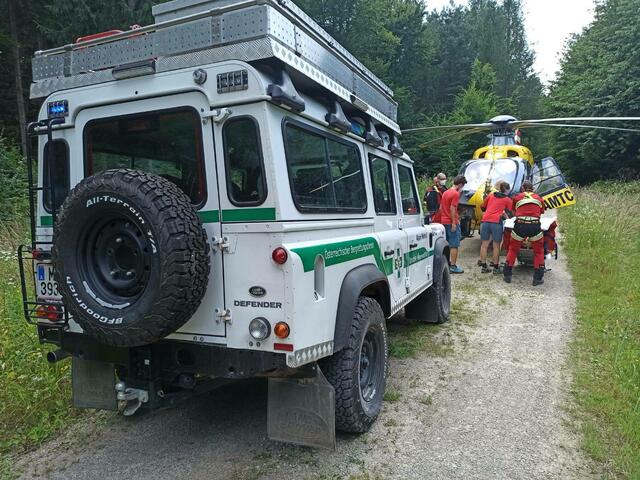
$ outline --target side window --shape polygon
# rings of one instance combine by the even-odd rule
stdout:
[[[366,196],[360,158],[357,147],[352,144],[332,139],[322,133],[313,131],[290,124],[285,124],[284,134],[288,171],[293,198],[297,208],[301,211],[366,212]]]
[[[67,143],[62,140],[53,140],[52,145],[48,143],[44,146],[43,163],[43,202],[45,210],[50,213],[60,207],[69,192],[70,187],[69,156],[69,149]],[[52,191],[48,186],[53,186],[53,196]],[[52,204],[55,199],[55,205]],[[51,178],[50,177],[50,168],[51,170]]]
[[[395,195],[393,186],[393,182],[391,162],[378,157],[370,156],[370,165],[372,185],[375,209],[377,214],[396,214],[397,210],[395,200]]]
[[[267,192],[260,140],[257,122],[251,117],[241,117],[226,122],[223,128],[223,135],[225,158],[227,190],[229,199],[235,206],[254,206],[262,204],[266,200]]]
[[[194,205],[202,205],[206,197],[206,185],[204,169],[204,157],[202,145],[202,130],[200,118],[196,111],[190,108],[182,108],[173,110],[158,111],[120,117],[102,119],[91,121],[85,128],[85,174],[90,175],[107,169],[120,168],[130,168],[157,174],[174,183],[188,195]]]
[[[359,210],[366,209],[366,195],[364,187],[360,156],[357,149],[352,145],[348,145],[327,139],[328,152],[331,171],[336,200],[336,206],[343,208]]]
[[[550,157],[548,157],[541,160],[537,175],[534,172],[534,190],[539,193],[544,193],[553,191],[566,185],[566,182],[555,160]]]
[[[419,203],[414,184],[411,169],[402,165],[398,165],[398,171],[400,190],[402,205],[402,210],[405,215],[416,215],[420,213]]]

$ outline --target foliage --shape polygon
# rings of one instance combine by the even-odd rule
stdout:
[[[7,139],[0,136],[0,224],[7,222],[15,218],[24,218],[28,208],[27,197],[27,191],[26,168],[25,162],[17,146],[13,144]]]
[[[607,182],[576,191],[579,201],[574,207],[560,210],[570,268],[574,278],[577,303],[577,332],[573,345],[575,372],[574,389],[576,401],[582,412],[581,419],[585,449],[596,459],[604,463],[611,475],[626,478],[640,478],[640,322],[640,276],[640,217],[636,214],[611,215],[623,206],[625,211],[637,213],[640,209],[640,182],[620,183]]]
[[[53,365],[48,364],[45,357],[47,349],[39,344],[37,333],[34,327],[25,322],[22,311],[22,300],[15,252],[18,244],[24,242],[26,234],[24,227],[19,221],[2,221],[0,233],[0,277],[4,280],[0,291],[0,479],[11,472],[11,456],[39,443],[68,424],[79,413],[70,407],[70,362],[66,361]]]
[[[640,0],[610,0],[596,5],[594,23],[569,43],[562,64],[561,72],[551,88],[547,104],[548,114],[556,116],[640,116],[640,4]],[[590,130],[584,131],[562,131],[552,131],[550,136],[554,154],[572,179],[577,182],[586,183],[602,178],[637,178],[640,174],[640,136],[636,133],[626,133]],[[639,128],[637,123],[628,126]]]
[[[115,0],[109,1],[85,0],[64,0],[66,1],[45,2],[44,13],[36,21],[39,30],[50,44],[63,45],[70,43],[80,36],[115,29],[125,30],[134,25],[146,25],[152,23],[151,5],[162,2],[147,0]],[[70,22],[71,17],[74,21]]]

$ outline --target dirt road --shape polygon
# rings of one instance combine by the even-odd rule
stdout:
[[[563,261],[553,262],[543,289],[531,287],[532,270],[522,267],[514,269],[514,283],[509,285],[490,274],[481,275],[475,264],[478,247],[477,239],[466,239],[461,258],[467,273],[454,278],[455,307],[452,321],[444,327],[413,325],[398,316],[389,323],[393,344],[389,385],[384,412],[368,434],[357,437],[340,435],[335,453],[273,443],[266,438],[266,384],[258,380],[233,385],[170,410],[127,419],[113,415],[102,415],[18,462],[25,478],[88,479],[132,478],[141,479],[174,478],[209,479],[397,479],[419,478],[450,479],[558,479],[594,477],[581,454],[567,415],[569,378],[565,365],[567,345],[572,333],[574,305],[569,274]]]

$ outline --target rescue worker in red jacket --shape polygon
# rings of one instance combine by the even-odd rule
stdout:
[[[513,266],[523,242],[528,239],[531,244],[534,254],[534,266],[533,287],[544,283],[543,277],[545,272],[544,255],[544,235],[541,227],[540,218],[544,211],[544,203],[542,198],[533,192],[533,184],[529,181],[524,181],[522,185],[522,191],[513,198],[513,210],[516,218],[510,241],[506,262],[503,273],[505,283],[511,283]]]

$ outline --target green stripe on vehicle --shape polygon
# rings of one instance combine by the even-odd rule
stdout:
[[[434,255],[434,250],[429,251],[424,248],[420,248],[416,250],[414,250],[404,254],[404,266],[407,267],[424,260]]]
[[[325,261],[325,266],[330,266],[366,257],[373,256],[378,267],[386,275],[390,275],[393,271],[393,257],[387,260],[383,260],[377,240],[372,237],[365,237],[360,239],[311,246],[291,249],[302,259],[304,273],[314,270],[315,262],[318,255],[322,256]]]
[[[276,221],[276,212],[275,208],[239,208],[237,209],[226,209],[222,211],[222,222],[253,222]],[[220,222],[220,210],[212,210],[210,211],[202,211],[198,212],[200,218],[203,223],[215,223]]]
[[[44,227],[49,227],[53,225],[53,220],[52,216],[41,216],[40,219],[40,225]]]
[[[276,212],[275,208],[239,208],[237,209],[227,209],[222,211],[222,222],[241,222],[264,221],[276,221]]]
[[[202,223],[215,223],[219,222],[219,211],[217,210],[212,210],[210,211],[200,211],[199,210],[198,215]]]

